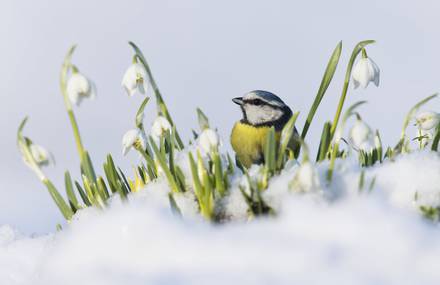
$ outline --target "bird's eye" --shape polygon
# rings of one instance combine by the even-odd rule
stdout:
[[[256,100],[253,100],[253,104],[258,106],[263,104],[264,103],[260,100],[258,99],[254,99]]]

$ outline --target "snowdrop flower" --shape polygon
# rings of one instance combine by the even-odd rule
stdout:
[[[290,185],[291,189],[296,192],[302,192],[302,193],[315,191],[320,190],[320,183],[315,169],[313,165],[308,161],[304,161],[301,165],[297,170],[295,174],[294,178]]]
[[[125,133],[123,137],[122,142],[123,149],[122,151],[123,155],[126,155],[131,148],[134,148],[138,150],[140,149],[144,150],[146,147],[146,139],[144,134],[141,130],[137,129],[132,129]]]
[[[377,86],[379,85],[380,75],[380,71],[378,67],[374,61],[367,56],[365,51],[363,48],[362,53],[362,58],[358,60],[357,64],[353,67],[352,78],[355,90],[360,86],[365,89],[368,86],[369,82],[373,82]]]
[[[152,136],[156,139],[158,139],[165,135],[167,131],[170,131],[172,127],[170,123],[166,118],[162,116],[159,116],[154,120],[151,131]]]
[[[54,162],[52,155],[46,149],[39,145],[31,144],[29,146],[21,144],[19,147],[23,157],[24,163],[33,171],[34,171],[41,181],[45,180],[46,178],[44,174],[41,169],[41,167],[46,166],[53,162]]]
[[[33,144],[30,146],[30,150],[33,157],[36,163],[40,166],[46,166],[50,164],[53,160],[51,154],[43,147],[39,145]]]
[[[53,160],[52,156],[49,151],[48,151],[43,147],[39,145],[33,144],[32,143],[29,147],[29,151],[32,156],[32,158],[27,157],[25,156],[23,157],[24,161],[29,167],[34,168],[34,166],[32,166],[31,159],[35,162],[37,167],[39,167],[48,166]]]
[[[93,83],[87,78],[82,74],[75,70],[74,69],[73,73],[68,80],[66,90],[67,88],[67,94],[70,101],[75,105],[79,106],[83,98],[87,98],[92,99],[96,97],[95,87]]]
[[[351,129],[349,135],[351,143],[358,149],[360,150],[369,151],[373,148],[374,148],[374,141],[373,134],[369,126],[364,122],[360,119],[357,119],[355,124],[354,125]]]
[[[209,153],[213,151],[217,151],[220,141],[218,134],[213,130],[211,129],[206,129],[204,130],[203,130],[199,137],[199,146],[202,151],[206,153]]]
[[[147,72],[145,68],[142,64],[135,62],[128,68],[123,77],[122,84],[126,91],[129,96],[131,96],[138,92],[142,94],[145,94],[148,87],[148,77]]]
[[[432,129],[438,126],[440,122],[440,114],[432,111],[427,111],[421,113],[416,116],[416,123],[419,127],[421,129],[427,131]]]

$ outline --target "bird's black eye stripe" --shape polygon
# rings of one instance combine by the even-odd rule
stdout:
[[[253,99],[249,100],[246,100],[245,103],[249,103],[250,104],[260,106],[258,105],[263,105],[265,102],[259,99]]]

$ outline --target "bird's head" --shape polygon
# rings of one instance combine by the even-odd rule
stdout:
[[[281,126],[288,121],[292,114],[291,109],[277,96],[271,92],[259,90],[255,90],[248,93],[242,97],[238,97],[231,100],[240,106],[243,113],[243,117],[242,122],[255,126]]]

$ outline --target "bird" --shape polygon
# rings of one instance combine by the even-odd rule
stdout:
[[[275,139],[278,144],[282,129],[292,116],[292,111],[289,106],[284,103],[278,96],[270,92],[261,90],[254,90],[246,94],[242,97],[238,97],[231,99],[234,103],[240,106],[242,113],[242,119],[234,124],[230,138],[231,145],[236,154],[236,157],[240,164],[247,168],[254,164],[260,164],[264,163],[264,148],[266,141],[266,137],[271,127],[275,128]],[[298,143],[298,133],[295,127],[289,146],[293,151]]]

